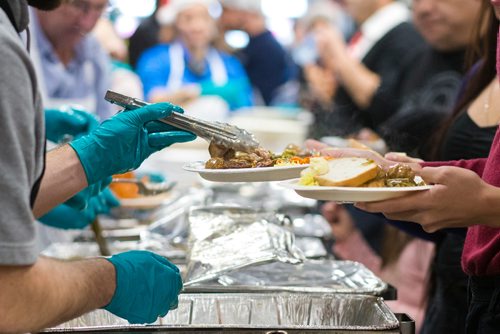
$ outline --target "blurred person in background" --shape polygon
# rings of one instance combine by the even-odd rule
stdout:
[[[496,103],[500,98],[500,92],[498,80],[495,75],[495,61],[498,26],[498,21],[488,0],[483,0],[481,10],[474,27],[471,28],[473,40],[467,51],[467,66],[468,72],[464,79],[452,113],[441,113],[444,119],[431,137],[432,139],[420,153],[429,160],[445,161],[454,160],[484,158],[488,156],[500,118],[500,109]],[[427,310],[422,333],[433,333],[442,332],[465,333],[468,302],[468,278],[462,269],[461,260],[465,239],[465,231],[433,233],[432,238],[436,245],[436,255],[432,264],[432,276]],[[422,127],[431,125],[432,118],[422,117],[413,125]],[[450,0],[449,5],[454,4]]]
[[[303,68],[309,91],[315,95],[316,101],[311,105],[315,120],[310,128],[309,137],[318,139],[327,136],[343,136],[354,135],[366,126],[372,126],[386,117],[388,112],[396,109],[401,102],[400,85],[412,63],[416,59],[420,49],[426,44],[410,22],[411,13],[406,6],[396,1],[384,0],[349,0],[344,2],[347,11],[358,25],[358,30],[346,45],[338,28],[319,16],[310,26],[311,40],[318,56],[317,63],[311,63]],[[354,221],[371,247],[377,252],[381,252],[383,235],[379,221],[355,212]]]
[[[468,72],[463,83],[459,97],[451,115],[445,120],[434,138],[432,149],[427,155],[441,161],[484,158],[488,156],[500,119],[500,107],[495,101],[500,100],[500,86],[495,74],[496,48],[499,23],[488,0],[481,1],[482,7],[472,34],[474,42],[468,50]],[[428,305],[421,333],[477,333],[477,327],[467,328],[466,324],[468,303],[468,279],[462,270],[468,271],[472,270],[464,264],[463,269],[460,262],[464,248],[465,236],[461,229],[442,230],[431,234],[424,233],[418,225],[388,221],[417,236],[433,241],[436,245],[436,255],[433,261]],[[413,163],[421,161],[389,153],[386,158],[392,159],[392,163],[399,162]],[[484,322],[483,330],[488,333],[487,327],[491,331],[495,322],[494,317]],[[478,285],[472,293],[479,294],[482,286]],[[495,307],[489,306],[494,313]]]
[[[415,153],[432,160],[470,159],[485,156],[491,144],[494,128],[475,127],[468,121],[467,113],[462,112],[450,130],[444,146],[436,144],[436,139],[432,135],[442,120],[447,118],[455,102],[465,70],[464,61],[465,48],[470,45],[470,31],[478,30],[477,20],[480,3],[473,0],[450,0],[430,1],[420,0],[413,3],[414,23],[430,45],[422,52],[403,84],[403,96],[407,96],[401,108],[383,126],[382,134],[392,150]],[[429,300],[422,333],[448,332],[463,333],[465,326],[467,280],[461,270],[460,259],[464,241],[464,235],[459,233],[446,233],[430,239],[436,243],[436,255],[433,261]],[[482,50],[483,61],[489,63],[489,69],[483,68],[492,78],[493,70],[491,51],[495,49],[490,45],[495,43],[496,30],[490,28],[489,36],[474,36],[476,45],[470,48],[474,50]],[[335,211],[347,209],[356,220],[370,221],[383,223],[383,219],[368,216],[364,213],[350,207],[335,206]],[[491,22],[483,12],[480,22]],[[468,103],[475,97],[468,93]],[[480,79],[483,86],[485,80]],[[484,96],[477,99],[483,101]]]
[[[297,67],[299,87],[299,94],[298,103],[303,107],[316,113],[321,113],[319,110],[329,111],[332,105],[334,95],[337,88],[337,83],[333,73],[328,69],[318,63],[319,54],[316,46],[314,32],[321,29],[329,29],[332,25],[334,29],[339,29],[343,37],[347,39],[352,35],[354,27],[354,23],[343,7],[331,0],[313,1],[304,17],[300,18],[295,25],[295,39],[291,49],[291,55],[294,62]]]
[[[144,92],[146,99],[153,102],[164,101],[170,101],[181,104],[191,113],[202,111],[206,113],[204,117],[212,116],[216,119],[221,119],[220,111],[214,110],[209,111],[210,107],[214,105],[213,99],[201,106],[194,107],[187,104],[193,100],[204,101],[199,97],[214,96],[226,103],[225,109],[234,110],[252,105],[251,88],[244,69],[236,58],[220,51],[213,47],[212,43],[217,33],[216,23],[210,12],[211,6],[217,5],[217,1],[207,0],[173,0],[169,5],[175,13],[175,25],[178,37],[173,43],[159,45],[146,51],[139,61],[137,69],[144,86]],[[218,103],[220,109],[225,107]]]
[[[447,118],[455,103],[465,71],[465,51],[471,42],[471,33],[477,25],[476,21],[478,16],[481,2],[476,0],[414,0],[412,9],[413,13],[413,22],[428,44],[418,56],[401,84],[401,90],[404,101],[398,109],[390,112],[391,116],[376,128],[376,132],[385,140],[389,150],[404,152],[411,156],[415,156],[425,159],[432,159],[428,145],[432,134],[443,120]]]
[[[100,18],[93,31],[93,34],[110,57],[111,65],[110,86],[107,88],[125,95],[141,99],[143,99],[143,88],[142,83],[139,77],[127,63],[128,55],[128,50],[125,42],[118,35],[111,21],[106,18]],[[119,111],[119,106],[115,108]]]
[[[175,10],[173,6],[163,5],[156,13],[156,18],[160,25],[160,29],[158,35],[158,40],[159,44],[168,44],[174,42],[176,38],[175,16],[176,16]]]
[[[72,104],[98,115],[101,120],[109,118],[113,113],[111,105],[103,99],[106,91],[110,85],[110,59],[98,42],[90,33],[94,28],[97,22],[108,6],[108,0],[69,0],[63,2],[60,8],[50,12],[38,10],[34,10],[32,18],[33,45],[31,55],[40,80],[40,87],[45,108],[57,108],[64,105]]]
[[[319,56],[316,44],[314,33],[316,30],[327,29],[340,29],[338,18],[339,7],[335,6],[333,2],[329,1],[319,8],[315,7],[311,8],[304,18],[297,23],[298,28],[303,25],[304,33],[304,37],[296,44],[292,50],[292,57],[295,63],[298,67],[300,85],[298,102],[302,107],[313,112],[313,114],[318,116],[324,113],[330,113],[333,103],[333,99],[338,87],[338,83],[332,70],[325,67],[318,61]],[[310,135],[315,138],[320,138],[325,134],[321,127],[312,126],[314,133]],[[327,8],[321,8],[327,4]]]
[[[337,28],[331,25],[315,25],[313,34],[315,46],[319,55],[317,67],[310,66],[306,75],[311,90],[321,92],[320,99],[327,103],[331,95],[333,99],[331,107],[313,110],[316,120],[311,128],[310,137],[317,138],[330,135],[343,136],[354,135],[364,127],[374,128],[389,117],[390,113],[401,103],[400,84],[424,43],[421,37],[410,22],[410,11],[406,6],[398,1],[388,0],[345,0],[345,7],[356,23],[358,30],[347,44]],[[328,78],[328,91],[323,88],[325,78]]]
[[[221,2],[223,9],[222,15],[219,19],[219,26],[223,34],[228,31],[233,30],[238,30],[246,32],[249,36],[249,42],[247,46],[236,52],[247,73],[254,90],[255,98],[255,103],[259,105],[272,105],[275,98],[279,100],[279,89],[285,85],[290,78],[292,69],[292,64],[285,50],[268,29],[266,25],[266,20],[262,12],[262,7],[261,0],[222,0]]]
[[[129,63],[135,70],[138,60],[144,51],[160,43],[159,34],[160,34],[161,26],[157,15],[159,10],[166,5],[163,0],[157,0],[155,10],[153,14],[143,20],[129,39],[128,47],[129,53]]]
[[[76,0],[66,2],[59,8],[52,12],[33,10],[32,23],[34,40],[31,54],[39,76],[43,102],[45,107],[47,129],[48,149],[52,149],[61,142],[65,142],[87,133],[98,125],[97,119],[85,113],[93,113],[103,120],[110,117],[116,109],[103,99],[106,89],[115,89],[123,93],[128,93],[132,96],[142,97],[142,87],[138,78],[131,84],[130,80],[124,80],[123,76],[116,82],[116,77],[120,72],[115,71],[107,54],[107,50],[102,47],[94,34],[96,26],[99,30],[100,36],[105,35],[104,41],[112,56],[125,60],[127,56],[127,49],[121,40],[109,34],[111,27],[109,22],[101,17],[108,5],[108,1],[96,1]],[[103,195],[95,196],[86,209],[81,204],[74,208],[66,204],[61,204],[39,219],[42,224],[36,224],[40,251],[53,242],[71,241],[79,232],[66,230],[81,229],[90,224],[99,213],[108,213],[111,206],[117,206],[118,202],[106,188]],[[79,131],[73,131],[73,125],[80,125]],[[134,85],[139,84],[139,90],[133,90]],[[117,82],[127,86],[115,86]]]
[[[433,243],[417,238],[413,238],[408,234],[382,222],[378,226],[382,233],[380,249],[378,254],[368,243],[348,210],[341,205],[333,202],[327,202],[322,207],[322,214],[330,224],[335,242],[332,249],[335,256],[341,259],[355,261],[362,263],[376,275],[386,282],[394,286],[398,292],[398,300],[386,302],[393,312],[407,314],[415,320],[416,326],[416,333],[421,333],[421,329],[424,325],[424,317],[426,313],[427,288],[430,277],[431,264],[434,253],[434,247]]]

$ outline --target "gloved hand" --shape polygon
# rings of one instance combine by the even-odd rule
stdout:
[[[159,316],[163,317],[171,310],[177,308],[178,304],[178,296],[183,286],[181,276],[178,268],[163,257],[153,253],[145,251],[131,251],[115,255],[108,259],[115,267],[116,273],[116,289],[113,297],[111,301],[104,309],[135,324],[154,323]]]
[[[136,177],[141,180],[146,179],[147,182],[156,183],[166,182],[166,179],[164,175],[160,173],[156,172],[135,172]]]
[[[64,204],[76,210],[80,211],[85,209],[88,205],[90,200],[96,196],[97,196],[108,187],[112,180],[112,177],[110,176],[89,186],[78,193],[66,201]]]
[[[117,114],[104,122],[90,134],[82,137],[70,143],[78,156],[86,173],[88,184],[92,184],[114,174],[120,174],[138,168],[147,157],[164,148],[178,142],[185,142],[194,140],[196,136],[188,132],[182,131],[166,124],[154,121],[171,115],[171,111],[182,112],[181,108],[168,103],[159,103],[146,106],[138,109]]]
[[[81,210],[77,210],[66,204],[61,204],[43,216],[39,218],[39,221],[46,225],[62,229],[82,229],[92,223],[98,214],[102,214],[109,213],[110,209],[119,205],[119,202],[109,189],[105,189],[99,194],[91,198],[88,203],[85,209]]]
[[[99,125],[99,122],[95,116],[85,111],[77,109],[73,107],[66,106],[58,109],[45,109],[46,138],[51,141],[57,143],[61,142],[67,135],[70,140],[80,135],[88,133],[94,129]]]

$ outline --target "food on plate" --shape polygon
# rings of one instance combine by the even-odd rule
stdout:
[[[138,179],[145,184],[160,182],[154,179],[163,178],[157,175],[145,175],[141,177],[137,176],[137,174],[133,172],[127,172],[123,174],[114,175],[113,178],[118,180],[118,182],[114,181],[109,185],[112,192],[120,199],[131,199],[142,198],[146,196],[140,193],[138,185],[134,181]],[[123,181],[129,180],[133,182],[125,182]]]
[[[369,160],[362,158],[344,158],[342,159],[335,159],[330,162],[328,172],[324,174],[314,177],[319,186],[343,186],[356,187],[376,178],[379,173],[379,166],[371,160]]]
[[[140,197],[139,191],[137,185],[132,183],[111,183],[109,186],[113,193],[120,199],[127,199]],[[128,172],[120,175],[115,175],[116,178],[128,179],[132,179],[137,178],[133,172]]]
[[[209,152],[211,157],[205,164],[205,169],[227,169],[250,168],[281,166],[288,166],[308,164],[313,153],[309,151],[305,151],[295,145],[288,145],[282,154],[277,155],[266,149],[259,147],[250,152],[242,152],[211,142],[209,146]]]
[[[415,178],[415,174],[409,165],[397,164],[393,166],[386,171],[381,168],[372,160],[354,157],[348,158],[338,158],[328,161],[321,157],[311,158],[310,166],[301,172],[300,185],[313,186],[361,187],[403,187],[423,185],[423,182],[418,182]]]
[[[300,184],[310,186],[319,185],[314,177],[321,175],[327,174],[330,168],[328,162],[325,158],[320,157],[310,158],[310,166],[301,172]]]

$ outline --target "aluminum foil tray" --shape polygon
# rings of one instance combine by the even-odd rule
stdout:
[[[281,263],[273,263],[250,267],[222,275],[214,280],[185,287],[186,291],[193,293],[212,292],[277,292],[282,291],[312,293],[349,294],[357,294],[380,295],[388,288],[387,284],[360,263],[349,261],[319,260],[306,260],[303,264],[296,265]]]
[[[216,329],[220,328],[235,329],[290,329],[375,331],[396,329],[400,326],[396,317],[383,302],[381,298],[362,295],[328,295],[286,294],[185,294],[180,296],[178,309],[169,313],[165,318],[159,319],[154,328],[173,329]],[[81,329],[92,327],[96,330],[107,328],[117,328],[129,329],[135,326],[124,325],[122,320],[104,311],[96,311],[85,316],[71,321],[47,332],[55,332],[74,331]],[[144,331],[152,326],[143,326]]]
[[[249,208],[228,206],[214,206],[210,207],[193,209],[189,214],[190,229],[188,263],[185,286],[214,279],[224,274],[249,266],[272,262],[280,262],[297,264],[302,262],[305,258],[303,252],[295,245],[293,233],[281,225],[280,216],[274,213],[257,211]]]

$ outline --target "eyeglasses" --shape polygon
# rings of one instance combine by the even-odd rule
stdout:
[[[65,0],[64,2],[71,6],[72,8],[76,10],[80,13],[84,15],[91,15],[91,14],[97,17],[103,15],[106,11],[111,9],[110,3],[106,1],[104,4],[98,5],[92,5],[89,1],[83,0]]]

